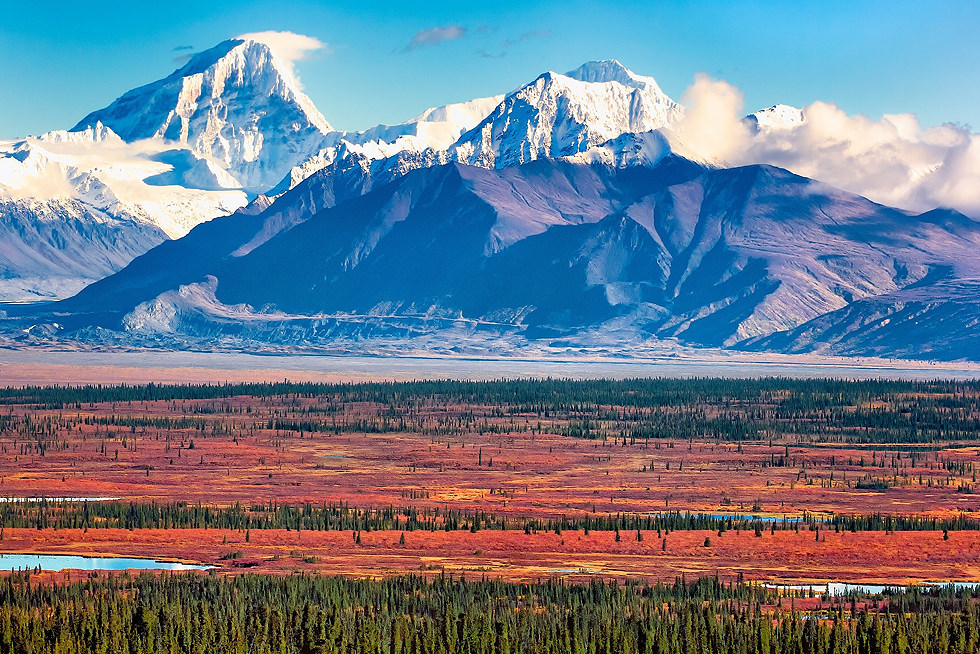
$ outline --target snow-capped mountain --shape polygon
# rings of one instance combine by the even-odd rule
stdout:
[[[109,105],[86,116],[73,129],[80,130],[101,121],[127,142],[150,139],[186,147],[194,154],[213,162],[228,173],[243,188],[262,192],[277,184],[296,163],[315,153],[323,137],[333,130],[307,96],[299,90],[287,65],[280,61],[266,44],[257,41],[232,39],[193,56],[188,63],[165,78],[126,93]]]
[[[126,144],[109,128],[99,123],[81,132],[56,131],[18,141],[0,143],[0,197],[16,200],[42,201],[71,198],[97,210],[153,225],[172,238],[183,236],[196,224],[220,214],[229,213],[244,205],[246,194],[240,191],[221,190],[222,171],[210,169],[185,151],[167,149],[156,143]]]
[[[168,77],[126,93],[108,107],[90,114],[70,131],[55,131],[36,137],[0,142],[0,226],[5,236],[0,252],[0,301],[27,301],[69,297],[91,282],[111,274],[165,239],[182,237],[196,225],[244,207],[249,197],[244,189],[265,192],[300,162],[314,152],[331,127],[297,86],[291,72],[264,43],[241,39],[227,41],[194,57]]]
[[[683,116],[683,108],[663,93],[653,78],[637,75],[615,60],[589,62],[564,75],[548,72],[508,95],[485,98],[429,109],[410,121],[396,126],[383,125],[358,133],[332,133],[325,138],[324,147],[317,154],[293,169],[289,178],[278,186],[279,191],[291,188],[314,173],[336,163],[332,171],[358,168],[373,177],[379,173],[400,173],[453,161],[486,168],[515,166],[543,157],[571,156],[601,145],[608,151],[622,135],[648,132],[669,126]],[[390,175],[382,174],[383,181],[389,181]]]
[[[542,158],[578,157],[577,161],[615,162],[619,166],[653,164],[672,149],[665,136],[654,131],[672,124],[683,116],[683,108],[664,94],[653,78],[639,76],[614,60],[589,62],[564,75],[549,72],[509,94],[431,109],[399,126],[380,126],[357,134],[337,133],[326,136],[328,146],[300,165],[274,190],[281,192],[309,179],[304,192],[280,199],[260,235],[239,253],[258,245],[280,231],[297,224],[313,213],[392,181],[412,171],[454,161],[485,168],[506,168]]]
[[[565,75],[549,72],[506,97],[485,120],[460,138],[450,149],[452,160],[486,168],[514,166],[543,157],[562,157],[582,152],[626,133],[641,133],[663,128],[678,120],[683,114],[682,108],[662,92],[654,79],[636,75],[616,61],[588,62]]]

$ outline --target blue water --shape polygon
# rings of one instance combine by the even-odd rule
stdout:
[[[751,522],[756,521],[766,523],[781,523],[784,521],[788,523],[799,522],[803,520],[801,517],[791,517],[761,516],[749,514],[739,514],[735,513],[729,514],[712,514],[692,513],[688,514],[687,512],[679,514],[655,513],[647,514],[652,517],[665,517],[672,516],[685,517],[689,515],[696,517],[706,517],[716,519],[731,519],[734,521],[746,520]]]
[[[16,497],[0,497],[0,502],[4,503],[9,502],[27,502],[36,503],[44,501],[57,503],[64,502],[78,503],[89,502],[105,502],[114,501],[122,499],[121,497],[103,496],[75,497],[76,496],[56,497],[43,497],[39,496],[33,497],[27,497],[20,496]]]
[[[801,522],[803,518],[796,517],[759,516],[750,514],[709,514],[711,518],[720,519],[745,520],[752,521],[781,523],[784,521],[789,523],[796,522]]]
[[[0,554],[0,570],[36,569],[39,565],[42,571],[60,571],[68,569],[93,570],[124,570],[128,569],[151,570],[205,570],[211,566],[187,564],[140,558],[112,557],[89,557],[73,555],[56,555],[11,553],[13,554]]]

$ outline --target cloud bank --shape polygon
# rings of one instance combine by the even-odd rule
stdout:
[[[953,208],[980,219],[980,136],[965,127],[949,124],[933,127],[922,126],[914,114],[885,115],[880,119],[848,114],[833,103],[816,102],[803,108],[804,120],[798,124],[756,124],[743,118],[743,95],[735,86],[700,74],[681,99],[687,108],[684,119],[672,130],[682,145],[710,161],[727,165],[771,164],[867,197],[881,203],[914,211],[924,211],[939,207]]]
[[[269,47],[280,61],[286,64],[295,81],[299,84],[299,79],[295,70],[295,62],[305,60],[315,51],[331,52],[329,46],[317,38],[288,31],[265,31],[243,34],[233,38],[244,40],[251,40],[263,43]]]

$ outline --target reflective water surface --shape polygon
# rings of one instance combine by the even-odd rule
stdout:
[[[209,566],[162,561],[145,558],[111,557],[90,557],[74,555],[58,555],[19,553],[0,554],[0,570],[40,569],[46,571],[60,571],[68,569],[95,570],[124,570],[128,569],[151,570],[206,570]]]

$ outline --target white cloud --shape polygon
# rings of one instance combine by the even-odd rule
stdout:
[[[251,40],[263,43],[269,47],[280,61],[286,64],[297,83],[300,83],[295,71],[295,62],[307,59],[311,53],[319,51],[330,53],[329,45],[314,37],[295,33],[288,31],[264,31],[259,32],[243,34],[233,38],[244,40]]]
[[[885,115],[880,119],[848,114],[836,105],[819,101],[803,108],[804,123],[777,129],[753,130],[742,118],[742,94],[735,86],[700,74],[683,97],[687,115],[673,130],[683,146],[709,160],[735,165],[762,163],[775,165],[807,177],[814,178],[885,204],[915,211],[924,211],[940,206],[953,208],[980,219],[980,135],[953,124],[931,127],[923,127],[914,114]]]
[[[467,33],[468,29],[454,23],[453,25],[439,26],[419,31],[412,38],[408,45],[405,46],[404,51],[409,51],[417,49],[424,46],[435,45],[446,41],[458,39],[464,37]]]
[[[711,162],[726,162],[738,157],[747,145],[752,134],[742,120],[744,96],[737,88],[723,81],[715,80],[704,74],[697,74],[694,84],[682,95],[682,102],[686,108],[683,119],[674,127],[674,131],[682,143],[695,153]]]

